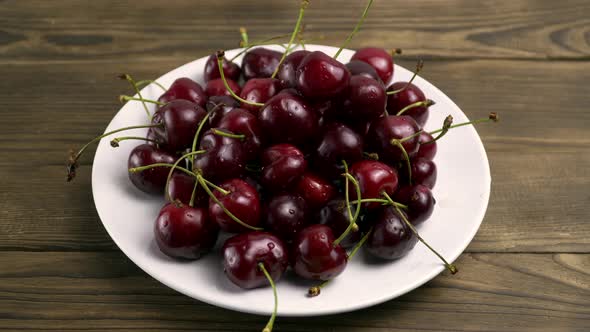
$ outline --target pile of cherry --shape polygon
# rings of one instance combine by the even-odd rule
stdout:
[[[340,63],[337,58],[318,51],[299,50],[290,52],[292,38],[285,53],[259,47],[246,49],[240,66],[219,51],[208,58],[204,71],[205,88],[189,78],[179,78],[167,89],[152,81],[135,82],[128,74],[123,76],[136,89],[137,97],[122,97],[143,103],[151,123],[116,130],[99,136],[69,158],[68,181],[74,177],[79,157],[89,144],[126,129],[149,128],[146,137],[122,136],[110,141],[114,148],[127,139],[145,140],[131,151],[128,162],[130,180],[142,192],[165,196],[166,202],[155,219],[154,236],[161,251],[172,258],[195,260],[213,249],[220,231],[236,233],[223,244],[223,268],[230,281],[245,289],[271,285],[275,293],[275,312],[266,328],[270,331],[276,312],[276,289],[274,285],[290,267],[296,276],[321,282],[308,290],[311,296],[318,295],[321,288],[344,271],[348,262],[361,246],[371,255],[390,261],[404,256],[421,240],[454,274],[457,270],[423,240],[414,227],[428,221],[436,202],[431,190],[436,183],[437,169],[433,159],[437,151],[437,140],[451,128],[468,124],[452,125],[452,118],[448,116],[441,129],[429,133],[423,130],[433,104],[418,87],[410,82],[396,82],[387,86],[394,74],[392,55],[383,49],[370,47],[358,50],[347,64]],[[159,85],[164,91],[157,101],[143,98],[138,87],[150,83]],[[158,104],[152,115],[145,103]],[[493,113],[488,120],[497,120]]]

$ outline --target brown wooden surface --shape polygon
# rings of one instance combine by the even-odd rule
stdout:
[[[276,331],[590,331],[590,111],[590,1],[525,0],[507,1],[396,1],[376,0],[365,26],[350,47],[370,45],[404,48],[404,55],[397,62],[410,68],[417,57],[427,59],[423,76],[445,91],[472,118],[494,111],[501,114],[501,124],[478,127],[490,159],[493,181],[490,205],[484,223],[468,249],[458,260],[462,272],[454,276],[442,274],[422,287],[395,300],[354,313],[316,318],[278,318]],[[237,26],[248,26],[252,40],[288,32],[296,15],[297,2],[261,0],[157,1],[18,1],[0,0],[0,235],[0,331],[52,330],[149,331],[258,331],[267,318],[226,311],[191,299],[162,286],[138,268],[117,249],[100,224],[91,198],[89,153],[74,183],[63,183],[65,151],[102,131],[119,106],[115,96],[130,92],[127,86],[113,77],[125,71],[150,79],[219,48],[234,48],[238,41]],[[306,17],[308,33],[320,43],[338,45],[352,27],[363,5],[361,1],[312,1]]]

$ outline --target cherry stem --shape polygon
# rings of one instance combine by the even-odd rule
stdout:
[[[394,206],[404,223],[410,228],[413,233],[418,239],[421,242],[431,251],[443,262],[445,266],[452,274],[457,274],[458,270],[455,265],[449,263],[435,250],[425,241],[423,239],[415,228],[408,220],[403,212],[396,206]],[[393,202],[390,197],[387,193],[383,192],[384,197],[391,202]]]
[[[360,199],[357,199],[357,204],[354,216],[351,213],[350,205],[350,201],[348,195],[348,189],[346,188],[345,197],[349,215],[350,221],[349,225],[343,233],[333,242],[333,246],[337,246],[354,228],[358,229],[356,222],[360,213],[361,208],[361,204]],[[347,184],[349,179],[355,187],[357,198],[361,198],[360,186],[358,182],[350,173],[347,172],[343,174],[347,178],[346,183]]]
[[[158,123],[159,124],[140,125],[121,128],[105,133],[96,137],[87,143],[75,154],[74,154],[72,150],[68,159],[67,168],[67,177],[66,179],[68,183],[75,177],[76,169],[78,166],[78,161],[81,156],[88,147],[95,142],[99,141],[103,138],[116,133],[128,130],[145,128],[160,127],[164,124]]]
[[[225,77],[225,74],[223,70],[223,61],[225,53],[222,49],[216,52],[216,53],[218,65],[219,73],[220,71],[220,76],[223,82],[226,89],[230,94],[233,97],[237,100],[243,103],[255,106],[260,106],[258,107],[264,106],[264,103],[258,103],[249,101],[244,99],[240,97],[230,88],[228,83]]]
[[[262,331],[263,332],[272,332],[277,313],[278,303],[278,297],[277,293],[276,286],[272,278],[262,262],[260,262],[259,264],[258,262],[258,267],[263,273],[268,280],[271,287],[273,291],[274,301],[274,306],[272,314],[269,320],[266,325]]]
[[[342,51],[348,44],[352,39],[356,33],[357,33],[364,21],[364,20],[368,13],[369,9],[371,6],[373,2],[373,0],[369,0],[363,12],[361,17],[357,23],[353,30],[333,57],[336,60]]]
[[[391,202],[385,199],[372,198],[368,198],[366,199],[362,199],[361,198],[360,203],[381,203],[384,205],[392,205]],[[394,200],[393,205],[394,205],[399,207],[403,209],[408,209],[408,206],[398,202],[396,202]],[[352,203],[357,203],[360,201],[356,200],[354,201],[350,202]]]
[[[225,137],[243,140],[244,138],[245,140],[245,135],[241,134],[235,134],[231,132],[223,130],[217,129],[218,128],[214,128],[210,130],[214,133],[213,134]]]
[[[395,90],[389,91],[385,94],[390,95],[396,94],[403,91],[409,87],[415,78],[418,74],[423,68],[424,64],[423,60],[418,60],[415,71],[414,71],[413,75],[409,81],[407,82],[405,86],[399,89]]]
[[[447,131],[450,129],[468,125],[492,121],[494,122],[498,122],[499,120],[497,113],[493,112],[491,112],[487,118],[483,118],[467,122],[457,124],[449,126],[447,130]],[[444,124],[443,127],[428,133],[432,135],[441,132],[445,131]],[[427,143],[422,143],[425,144]]]
[[[419,101],[412,104],[408,105],[400,110],[396,115],[399,116],[411,109],[417,107],[429,107],[435,105],[435,103],[433,100],[427,99],[423,101]]]
[[[168,201],[172,201],[172,200],[169,194],[169,186],[170,180],[174,171],[178,166],[179,163],[183,160],[189,157],[197,154],[201,154],[207,152],[204,150],[199,150],[197,151],[192,151],[185,154],[178,158],[173,165],[168,174],[165,187],[165,196]]]
[[[255,227],[243,222],[227,209],[219,200],[213,193],[210,189],[208,183],[210,183],[211,182],[206,182],[202,175],[201,174],[197,174],[197,180],[202,186],[207,193],[214,202],[219,205],[226,214],[233,220],[242,226],[247,228],[251,230],[263,230],[263,228]]]
[[[154,80],[140,80],[142,81],[137,81],[136,84],[138,87],[145,86],[150,84],[154,84],[164,91],[165,93],[167,90],[163,85],[158,82]]]
[[[144,101],[139,88],[137,84],[129,74],[123,74],[119,76],[119,77],[128,81],[132,86],[135,91],[135,92],[141,100],[142,104],[147,115],[151,122],[152,116],[147,106],[145,101]]]
[[[247,31],[245,27],[240,27],[239,29],[242,40],[240,44],[242,45],[243,42],[243,47],[247,47],[249,45],[249,41]]]
[[[151,103],[155,104],[159,106],[163,106],[166,104],[161,102],[153,100],[141,98],[138,98],[125,95],[121,95],[119,96],[119,100],[120,102],[133,101],[139,101]]]
[[[440,132],[437,136],[437,137],[427,142],[420,144],[429,144],[433,142],[435,142],[444,136],[448,132],[451,127],[453,121],[453,117],[450,115],[448,115],[443,122],[443,125],[441,129],[440,128]]]
[[[210,115],[218,106],[222,105],[222,103],[221,103],[217,105],[206,114],[199,124],[192,143],[191,151],[196,151],[197,142],[203,127],[208,120]],[[194,165],[195,156],[193,156],[191,160]]]
[[[261,41],[252,43],[248,45],[243,45],[240,42],[240,46],[245,48],[239,52],[233,57],[228,62],[232,62],[240,56],[255,46],[270,45],[275,43],[269,43],[271,42],[278,39],[285,38],[290,36],[290,34],[284,34],[282,35],[274,36]]]
[[[345,201],[349,218],[352,218],[353,214],[352,215],[351,203],[349,197],[349,179],[345,177]],[[347,175],[349,172],[348,163],[344,160],[342,161],[345,172]]]
[[[118,137],[111,140],[110,145],[113,147],[119,147],[119,143],[122,141],[127,140],[141,140],[157,144],[159,143],[155,140],[146,138],[147,137],[135,136],[126,136],[122,137]]]
[[[395,145],[401,150],[403,155],[406,162],[407,169],[408,173],[408,181],[409,185],[412,185],[412,175],[410,159],[408,154],[402,143],[402,141],[397,139],[391,139],[391,144]],[[417,134],[412,135],[413,136]]]
[[[135,173],[158,167],[174,167],[174,164],[166,163],[153,163],[155,164],[150,164],[148,165],[131,168],[127,170],[131,173]],[[176,166],[176,169],[181,171],[189,175],[196,177],[195,173],[181,166]]]
[[[287,45],[287,49],[283,53],[281,58],[271,77],[271,78],[275,78],[278,73],[280,67],[283,62],[290,51],[292,45],[299,32],[302,20],[303,20],[305,10],[309,4],[309,0],[302,0],[301,3],[298,18],[296,22],[295,26],[290,39]]]
[[[195,182],[191,195],[191,197],[189,202],[189,206],[192,207],[194,206],[194,201],[196,197],[196,192],[199,185],[199,183],[195,178]],[[195,175],[196,177],[196,174]]]
[[[420,130],[415,133],[409,136],[407,136],[398,140],[400,141],[398,142],[402,143],[411,139],[420,135],[423,131],[424,130]]]
[[[379,160],[379,155],[377,153],[373,153],[363,152],[363,154],[366,158],[377,161]]]
[[[231,192],[229,191],[224,189],[216,185],[208,180],[204,178],[203,177],[203,181],[209,186],[212,187],[216,190],[220,192],[224,196],[229,194]]]

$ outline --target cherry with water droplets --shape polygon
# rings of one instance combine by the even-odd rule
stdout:
[[[377,198],[381,198],[384,192],[390,195],[394,193],[397,190],[399,181],[397,171],[389,166],[381,162],[372,160],[363,160],[353,164],[350,168],[350,173],[358,182],[360,189],[362,199]],[[363,203],[364,207],[371,209],[379,207],[379,203],[371,202],[373,203]],[[355,189],[351,186],[349,189],[349,196],[356,200],[357,196]]]
[[[380,77],[377,72],[372,66],[365,62],[358,60],[353,60],[346,64],[346,66],[350,72],[352,77],[357,76],[362,76],[374,79],[378,82],[383,85],[383,83]]]
[[[262,146],[262,131],[257,117],[248,111],[237,107],[225,115],[218,124],[218,128],[224,129],[232,133],[244,135],[244,139],[242,141],[245,151],[247,161],[253,160],[257,158]]]
[[[336,192],[336,190],[330,182],[323,178],[315,174],[307,172],[300,177],[295,186],[294,192],[300,195],[307,203],[311,209],[318,209],[325,205],[332,199]]]
[[[350,220],[351,216],[349,216],[345,201],[342,199],[335,199],[337,200],[332,200],[323,206],[317,215],[318,222],[331,228],[335,237],[339,237],[346,231],[350,224]],[[352,228],[350,232],[341,240],[340,245],[345,248],[353,247],[361,238],[361,230],[358,228]]]
[[[203,134],[199,144],[199,150],[205,150],[205,152],[195,156],[195,161],[193,169],[197,172],[201,172],[203,176],[212,181],[221,181],[232,178],[238,177],[244,172],[247,156],[244,146],[240,139],[223,136],[216,134],[210,130]]]
[[[164,167],[154,167],[138,172],[129,172],[128,174],[131,181],[137,188],[146,193],[157,194],[163,193],[166,183],[169,171],[169,169]],[[155,146],[146,143],[136,146],[130,153],[128,160],[128,168],[133,168],[145,166],[157,163],[164,163],[171,164],[176,161],[176,156],[166,151],[159,149]]]
[[[175,80],[165,93],[161,95],[158,99],[158,101],[165,104],[177,99],[186,100],[192,102],[202,107],[204,107],[207,100],[207,96],[204,91],[201,85],[187,77],[183,77]]]
[[[214,79],[207,82],[205,90],[206,94],[210,97],[215,96],[231,96],[230,92],[227,89],[222,79]],[[239,84],[233,80],[229,79],[226,79],[227,82],[232,91],[236,94],[239,95],[241,91]]]
[[[233,215],[246,224],[254,227],[258,226],[260,222],[261,210],[260,199],[256,189],[243,180],[239,179],[231,179],[220,184],[219,186],[230,193],[225,194],[217,190],[213,192],[215,196],[227,210],[229,210]],[[209,200],[209,214],[212,220],[217,223],[222,230],[235,233],[248,231],[249,229],[237,223],[225,213],[224,209],[212,199]]]
[[[247,81],[253,78],[266,78],[271,77],[273,73],[279,64],[279,63],[283,53],[276,51],[260,47],[259,48],[255,48],[247,52],[244,56],[242,62],[242,69],[245,80]]]
[[[217,79],[221,77],[218,66],[217,57],[216,53],[209,56],[206,62],[204,72],[204,81],[207,82],[211,80]],[[241,73],[241,69],[236,63],[228,61],[224,56],[222,64],[223,66],[223,71],[226,78],[234,81],[238,81],[240,77]]]
[[[349,86],[343,102],[343,109],[347,116],[355,122],[370,122],[378,118],[384,114],[387,101],[387,97],[384,86],[374,79],[363,76],[352,76],[350,80]]]
[[[293,250],[291,253],[291,264],[295,273],[299,276],[306,279],[317,280],[329,280],[334,278],[343,272],[347,264],[347,255],[345,250],[340,244],[334,245],[334,237],[332,229],[325,225],[316,224],[309,226],[301,231],[297,236],[293,243]]]
[[[332,123],[327,125],[316,151],[316,156],[314,163],[320,170],[324,174],[334,177],[339,177],[344,170],[342,161],[344,160],[350,163],[363,159],[363,140],[361,136],[344,124],[338,123]]]
[[[285,58],[283,62],[280,66],[276,77],[280,80],[282,88],[296,88],[296,72],[298,67],[303,59],[312,52],[305,50],[298,50],[293,52],[292,52]]]
[[[202,119],[206,116],[206,112],[201,106],[185,100],[174,100],[159,108],[152,118],[152,124],[162,123],[164,126],[152,128],[154,135],[164,142],[167,149],[174,152],[181,151],[192,144],[196,131]]]
[[[345,91],[348,86],[350,78],[350,73],[346,66],[339,62],[335,59],[320,51],[315,51],[304,57],[296,71],[296,75],[297,89],[306,97],[312,99],[327,99],[335,97]]]
[[[171,176],[168,185],[168,196],[171,201],[179,201],[184,204],[189,204],[192,196],[193,190],[195,190],[195,184],[196,180],[194,176],[185,173],[180,171],[175,171]],[[208,202],[208,195],[199,185],[195,192],[195,198],[192,206],[200,207],[207,206]],[[167,174],[170,169],[166,169]]]
[[[393,61],[391,54],[384,49],[380,48],[372,47],[368,47],[357,50],[350,60],[356,60],[364,62],[368,64],[373,67],[381,79],[381,81],[386,83],[390,80],[393,75],[394,70]]]
[[[266,225],[271,232],[279,237],[284,241],[289,242],[303,229],[310,223],[310,218],[307,204],[303,198],[299,196],[285,193],[277,195],[271,198],[265,210],[265,217]]]
[[[272,191],[279,191],[287,188],[291,185],[303,175],[307,167],[307,162],[303,153],[296,147],[290,144],[277,144],[265,149],[262,154],[261,160],[262,172],[260,180],[265,189]]]
[[[431,191],[428,187],[420,184],[413,184],[415,185],[401,187],[396,193],[393,198],[396,202],[406,205],[408,208],[406,213],[410,222],[415,225],[419,225],[428,219],[432,214],[434,209],[435,200]]]
[[[272,78],[254,78],[247,81],[242,88],[240,95],[241,98],[252,103],[264,103],[279,92],[280,88],[280,84],[279,80]],[[241,108],[246,109],[257,115],[261,107],[243,102],[241,104]]]
[[[419,148],[418,137],[410,137],[415,134],[421,129],[414,119],[408,116],[400,116],[390,115],[378,119],[373,122],[369,130],[369,145],[373,151],[377,152],[385,160],[393,163],[405,160],[403,152],[397,145],[392,144],[391,140],[400,140],[409,137],[411,138],[405,140],[401,143],[408,155],[411,156],[415,155]]]
[[[371,254],[382,259],[391,260],[397,259],[406,255],[416,244],[418,239],[404,222],[397,211],[391,207],[385,207],[382,211],[376,221],[366,243],[366,249]]]

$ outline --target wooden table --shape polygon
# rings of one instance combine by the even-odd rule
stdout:
[[[502,116],[502,123],[478,127],[489,156],[493,178],[492,195],[487,215],[477,236],[457,262],[462,271],[454,276],[443,274],[413,292],[386,303],[352,313],[318,318],[278,318],[276,331],[590,331],[590,99],[590,3],[586,0],[559,1],[545,0],[483,1],[461,0],[435,1],[379,1],[375,4],[360,34],[352,41],[351,48],[372,45],[405,50],[397,62],[411,69],[416,58],[427,60],[423,76],[447,93],[472,119],[496,111]],[[260,329],[267,318],[233,312],[190,299],[167,288],[141,271],[118,250],[103,228],[93,206],[90,178],[91,152],[85,157],[75,183],[64,183],[64,162],[67,151],[101,132],[120,106],[115,97],[131,89],[115,75],[126,71],[140,78],[152,78],[219,48],[235,48],[239,40],[238,26],[248,27],[252,40],[290,32],[297,13],[297,1],[233,0],[116,1],[0,1],[0,7],[0,325],[2,331],[48,330],[55,331],[254,331]],[[306,17],[308,34],[329,45],[339,45],[353,26],[364,4],[358,1],[312,1]]]

